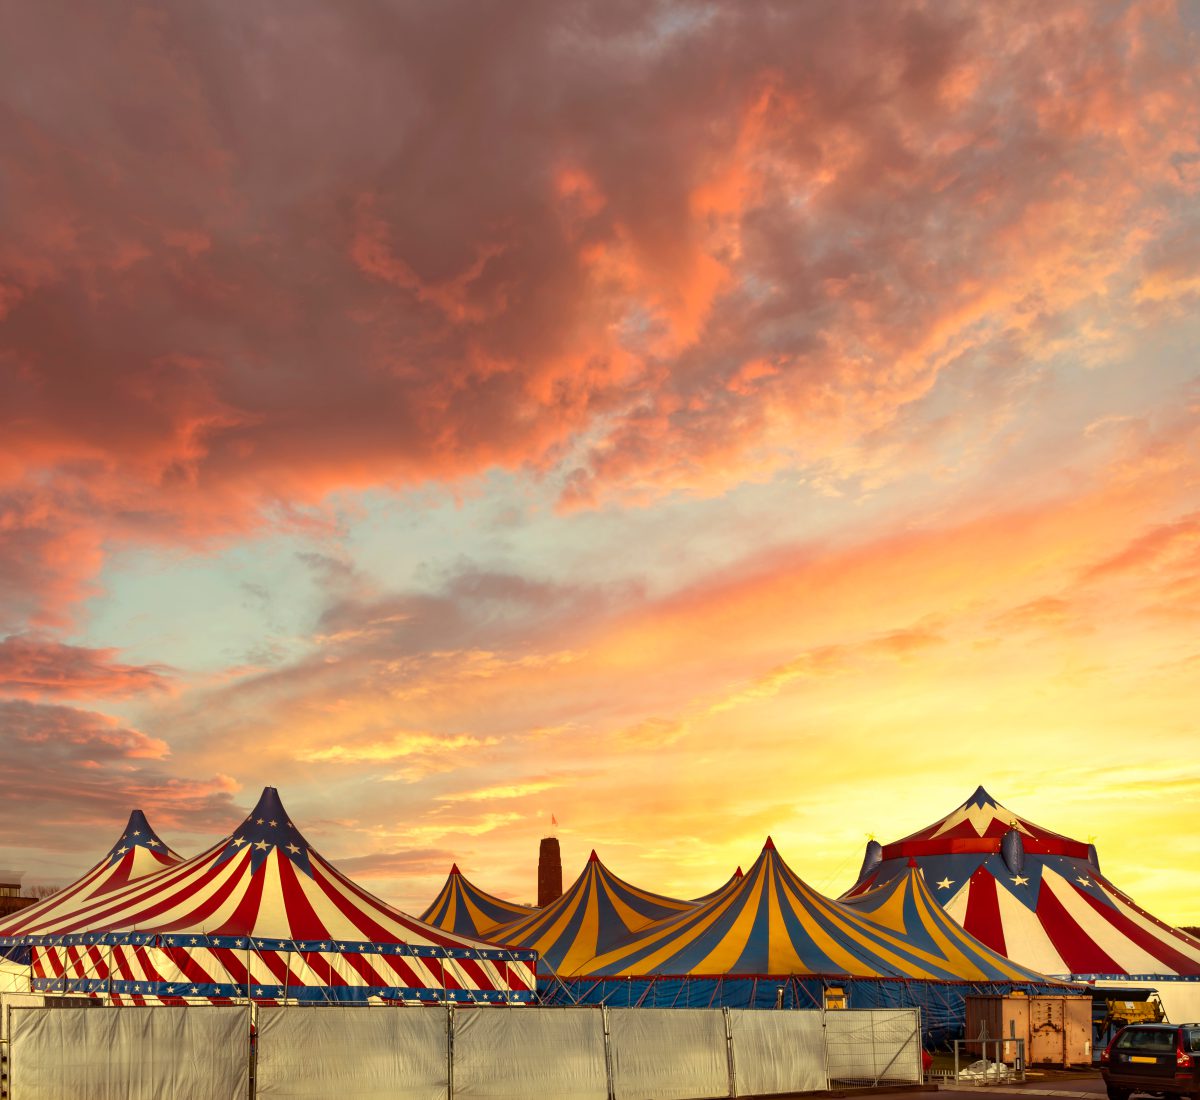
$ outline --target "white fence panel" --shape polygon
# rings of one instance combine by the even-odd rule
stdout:
[[[187,1008],[14,1008],[11,1014],[11,1093],[20,1100],[157,1100],[245,1100],[249,1086],[249,1023],[246,1009],[196,1006]]]
[[[919,1083],[922,1079],[919,1010],[913,1009],[834,1010],[826,1013],[826,1067],[831,1087],[836,1083],[886,1084]]]
[[[824,1032],[821,1011],[781,1011],[746,1009],[731,1009],[729,1014],[735,1066],[737,1095],[742,1096],[776,1093],[826,1090],[828,1086],[825,1070]]]
[[[609,1024],[613,1086],[616,1100],[674,1100],[678,1098],[727,1097],[730,1092],[724,1014],[720,1009],[629,1008],[609,1010]]]
[[[454,1023],[453,1068],[455,1100],[512,1100],[519,1097],[553,1097],[557,1100],[608,1100],[607,1077],[602,1009],[598,1008],[523,1008],[519,1011],[490,1008],[456,1011]]]
[[[8,1039],[8,1034],[10,1010],[20,1007],[42,1007],[45,1002],[45,996],[42,994],[22,992],[6,992],[0,994],[0,1040]]]
[[[258,1040],[257,1097],[284,1100],[327,1100],[331,1097],[358,1100],[447,1100],[449,1079],[448,1014],[444,1007],[347,1007],[320,1005],[311,1007],[264,1007],[259,1010]]]

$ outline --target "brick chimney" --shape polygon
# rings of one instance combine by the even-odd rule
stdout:
[[[551,903],[562,895],[562,872],[559,842],[555,836],[541,839],[540,846],[538,868],[538,907],[543,907]]]

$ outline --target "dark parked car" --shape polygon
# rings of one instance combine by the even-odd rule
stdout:
[[[1200,1023],[1170,1024],[1132,1024],[1120,1030],[1101,1055],[1101,1070],[1110,1100],[1127,1100],[1132,1092],[1146,1092],[1200,1099]]]

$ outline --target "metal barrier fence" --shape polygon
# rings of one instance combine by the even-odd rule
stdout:
[[[208,1100],[308,1100],[336,1095],[395,1100],[520,1100],[533,1094],[583,1100],[677,1100],[684,1097],[742,1097],[823,1090],[838,1085],[884,1085],[921,1082],[920,1010],[821,1010],[538,1008],[247,1006],[111,1008],[85,1012],[64,1008],[4,1007],[11,1066],[7,1100],[61,1100],[65,1096],[103,1095],[110,1100],[202,1095]]]
[[[981,1085],[1025,1081],[1025,1039],[1011,1037],[992,1040],[954,1040],[954,1081]]]

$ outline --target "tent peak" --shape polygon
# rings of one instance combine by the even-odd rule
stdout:
[[[764,852],[769,851],[776,851],[776,847],[772,838],[769,834],[765,842],[763,849]]]
[[[910,868],[915,868],[919,866],[917,861],[914,856],[910,856],[906,865]]]
[[[979,785],[971,796],[964,805],[974,805],[979,807],[983,807],[989,805],[998,805],[995,800],[986,790],[982,785]]]
[[[734,878],[739,879],[744,878],[744,873],[742,868],[739,864],[734,873]]]
[[[590,863],[598,863],[600,862],[599,858],[595,849],[592,849],[587,862]]]
[[[131,813],[122,834],[109,850],[105,859],[111,864],[115,864],[132,849],[140,848],[174,858],[178,858],[158,835],[148,821],[142,809],[134,809]]]
[[[460,870],[456,862],[453,863],[449,873],[452,876],[461,876]]]

